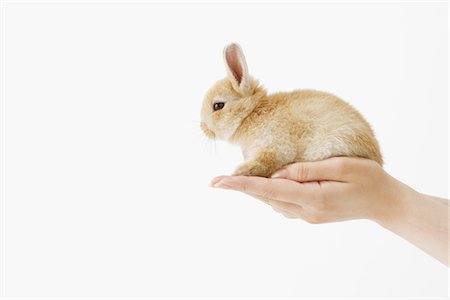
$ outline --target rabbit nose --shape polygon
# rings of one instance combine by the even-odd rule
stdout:
[[[200,126],[203,131],[207,137],[212,138],[216,137],[215,136],[215,133],[208,128],[205,122],[201,122]]]

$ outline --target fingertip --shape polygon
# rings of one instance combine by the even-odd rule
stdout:
[[[227,189],[241,190],[243,186],[245,186],[247,181],[251,180],[249,176],[222,176],[218,182],[213,186],[217,187]]]
[[[212,185],[213,185],[218,182],[223,178],[226,176],[221,175],[223,176],[218,176],[213,178],[210,183]]]
[[[209,185],[210,187],[219,188],[224,188],[228,186],[225,183],[230,176],[222,175],[223,176],[218,176],[212,179]]]
[[[271,178],[285,178],[287,174],[287,173],[286,169],[281,169],[275,172],[275,173],[271,175]]]

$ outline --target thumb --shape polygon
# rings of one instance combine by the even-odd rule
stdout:
[[[282,178],[300,182],[317,181],[346,181],[350,172],[351,164],[351,159],[343,157],[336,157],[320,161],[310,162],[300,162],[288,165],[274,173],[271,177],[274,178]]]

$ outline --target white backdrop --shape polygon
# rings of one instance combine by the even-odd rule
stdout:
[[[448,198],[448,3],[228,3],[74,2],[21,2],[3,1],[1,14],[2,102],[1,297],[62,298],[267,297],[325,297],[447,298],[448,269],[395,235],[366,220],[320,225],[285,219],[260,202],[236,192],[210,189],[207,185],[213,176],[230,173],[242,159],[239,149],[225,143],[207,141],[199,128],[199,112],[204,93],[214,82],[225,75],[221,54],[223,46],[232,41],[240,42],[247,56],[250,72],[272,91],[312,88],[332,92],[346,100],[362,112],[373,126],[382,146],[388,172],[421,192]]]

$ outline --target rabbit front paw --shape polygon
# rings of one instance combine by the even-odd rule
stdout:
[[[255,159],[250,160],[243,163],[237,168],[233,174],[233,176],[249,176],[270,177],[281,165],[276,159],[275,153],[267,151],[264,151],[257,155]]]
[[[255,176],[264,177],[268,177],[272,174],[268,174],[267,169],[266,171],[267,168],[259,163],[253,161],[251,162],[247,162],[242,164],[237,168],[233,174],[233,176]]]

